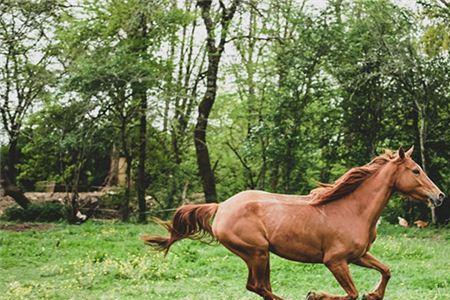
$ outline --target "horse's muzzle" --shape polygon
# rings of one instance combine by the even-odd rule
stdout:
[[[442,192],[435,196],[429,197],[430,203],[431,201],[432,206],[437,207],[441,206],[445,198],[445,194],[443,194]]]

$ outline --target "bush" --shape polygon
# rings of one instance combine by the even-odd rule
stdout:
[[[405,217],[402,202],[403,200],[398,199],[397,197],[393,197],[389,202],[387,206],[384,210],[382,214],[383,219],[391,224],[398,224],[398,217]]]
[[[125,195],[125,189],[121,188],[116,188],[114,189],[109,191],[104,194],[100,199],[100,203],[101,207],[115,209],[119,209],[122,205],[124,201]],[[131,198],[134,195],[130,195]]]
[[[10,207],[5,210],[2,216],[5,220],[10,221],[35,222],[35,221],[44,222],[51,222],[58,221],[64,219],[65,215],[65,208],[62,204],[58,203],[42,203],[40,204],[32,204],[26,209],[16,206]]]
[[[384,210],[382,214],[384,220],[392,224],[398,224],[398,217],[402,217],[408,221],[410,225],[417,220],[430,221],[429,210],[424,203],[416,201],[412,201],[404,199],[397,195],[394,195]]]

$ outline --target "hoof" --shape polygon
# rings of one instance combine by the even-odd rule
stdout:
[[[310,291],[310,293],[309,291],[306,297],[306,300],[315,300],[316,298],[316,294],[314,292]]]
[[[381,300],[383,299],[379,296],[375,294],[371,293],[369,294],[364,294],[362,298],[362,300]]]

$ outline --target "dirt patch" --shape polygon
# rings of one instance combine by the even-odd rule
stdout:
[[[40,224],[28,223],[24,223],[22,224],[0,224],[0,230],[13,231],[17,232],[21,232],[29,230],[40,231],[45,231],[50,229],[54,227],[54,225],[52,224]]]
[[[118,209],[109,207],[103,206],[100,200],[106,193],[112,193],[115,191],[109,191],[86,192],[80,193],[79,194],[78,204],[80,208],[80,212],[94,218],[103,219],[118,219],[120,216]],[[48,202],[65,204],[69,195],[66,193],[56,193],[34,192],[28,192],[24,195],[33,203],[44,203]],[[0,217],[7,208],[18,205],[11,197],[6,196],[2,197],[0,195]],[[0,224],[0,230],[6,230],[21,231],[33,229],[34,228],[27,228],[16,230],[14,229],[2,228]],[[31,224],[23,224],[27,226]],[[149,207],[152,204],[148,203]]]
[[[5,209],[12,206],[16,204],[16,203],[11,197],[7,196],[1,197],[0,195],[0,215],[2,214]]]
[[[34,192],[26,192],[25,195],[32,203],[38,203],[51,202],[64,204],[65,199],[69,195],[66,193],[56,193]],[[89,203],[97,201],[106,193],[104,192],[85,192],[83,193],[79,193],[79,204],[82,208],[85,203]],[[0,197],[0,216],[4,211],[5,209],[12,206],[17,205],[15,201],[11,197],[7,196]]]

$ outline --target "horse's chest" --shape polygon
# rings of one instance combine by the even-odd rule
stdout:
[[[350,231],[341,233],[340,237],[335,240],[331,241],[329,245],[329,249],[333,252],[339,252],[343,255],[347,256],[350,258],[358,258],[365,254],[369,249],[372,243],[374,235],[366,230],[359,229],[355,229]]]

